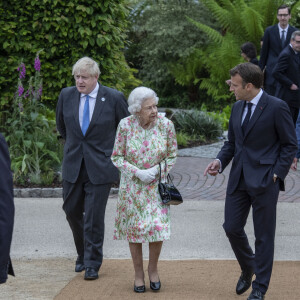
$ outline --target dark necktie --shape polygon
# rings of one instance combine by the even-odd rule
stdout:
[[[82,126],[81,128],[82,130],[84,136],[89,126],[90,119],[89,116],[89,95],[86,95],[86,99],[83,112],[83,115]]]
[[[253,104],[254,103],[249,102],[248,104],[247,102],[248,108],[248,110],[246,115],[242,124],[242,128],[243,134],[245,134],[247,126],[249,122],[251,115],[251,108]]]
[[[285,39],[285,30],[282,30],[281,35],[281,39],[282,47],[284,47]]]
[[[299,65],[300,65],[300,53],[299,51],[296,55],[296,60]]]

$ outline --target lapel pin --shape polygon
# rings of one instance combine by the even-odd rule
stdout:
[[[104,96],[103,98],[102,96],[101,101],[103,101],[104,103],[105,99]]]

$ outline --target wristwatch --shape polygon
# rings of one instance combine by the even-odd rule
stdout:
[[[274,173],[273,178],[274,183],[275,183],[278,177],[277,174]]]

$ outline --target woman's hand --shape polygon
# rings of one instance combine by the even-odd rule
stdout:
[[[151,169],[143,170],[138,170],[136,173],[136,177],[137,177],[142,181],[148,184],[148,183],[152,182],[155,178],[155,175],[158,173],[154,171],[153,168],[149,168]]]

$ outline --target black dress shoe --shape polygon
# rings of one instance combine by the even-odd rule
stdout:
[[[250,288],[252,282],[252,278],[254,273],[252,269],[245,271],[243,271],[238,281],[236,288],[236,293],[239,295],[243,294],[246,291]]]
[[[77,258],[75,266],[75,272],[82,272],[85,268],[83,260],[83,256],[80,256],[80,254]]]
[[[256,289],[253,289],[251,293],[247,299],[248,300],[263,300],[264,298],[264,294],[260,291]]]
[[[136,286],[134,283],[134,292],[139,293],[145,293],[146,290],[145,285],[140,286]]]
[[[76,272],[82,272],[85,268],[84,264],[82,263],[84,262],[77,262],[76,260],[75,271]]]
[[[94,280],[98,278],[99,277],[98,274],[98,270],[95,268],[90,267],[86,267],[84,279],[87,280]]]
[[[161,282],[160,281],[156,282],[154,282],[150,281],[150,288],[154,291],[159,291],[161,287]]]

